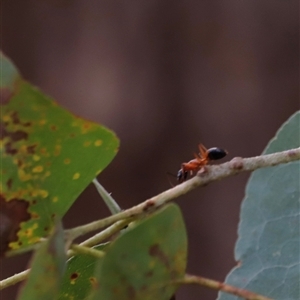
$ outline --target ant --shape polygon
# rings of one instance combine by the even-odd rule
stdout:
[[[190,172],[190,175],[194,175],[192,174],[197,171],[202,167],[209,163],[211,161],[220,159],[226,156],[228,153],[227,151],[219,148],[215,147],[208,149],[207,149],[201,144],[199,144],[199,154],[194,154],[195,158],[186,163],[182,163],[181,165],[181,169],[178,171],[177,176],[177,180],[180,184],[181,183],[186,180],[189,172]]]

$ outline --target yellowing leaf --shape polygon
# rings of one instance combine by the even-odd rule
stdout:
[[[4,66],[1,75],[1,92],[4,91],[7,96],[1,106],[0,126],[1,132],[0,146],[1,164],[1,196],[6,202],[15,201],[27,202],[30,219],[21,223],[17,239],[13,241],[9,240],[9,249],[16,249],[26,245],[34,243],[44,236],[48,234],[53,225],[53,220],[57,215],[62,217],[79,195],[99,172],[107,166],[116,154],[119,144],[118,140],[114,133],[104,127],[73,115],[20,77],[15,68],[5,56],[1,55],[1,61]]]

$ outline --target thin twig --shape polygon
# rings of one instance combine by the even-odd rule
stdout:
[[[105,252],[103,251],[98,250],[84,246],[76,244],[72,244],[70,248],[72,250],[77,254],[81,254],[93,256],[97,258],[103,258],[105,256]]]
[[[224,292],[238,296],[248,300],[272,300],[272,299],[252,292],[247,290],[242,289],[220,282],[210,279],[198,276],[190,275],[186,274],[184,278],[181,280],[177,280],[173,283],[180,284],[195,284],[218,290]]]
[[[90,247],[96,245],[110,237],[116,233],[120,231],[130,223],[137,218],[127,218],[129,219],[122,220],[115,223],[109,227],[102,231],[96,234],[90,238],[81,243],[79,244],[83,246]]]
[[[127,219],[120,221],[119,221],[100,232],[96,234],[95,235],[79,244],[80,246],[91,247],[96,245],[102,242],[116,233],[121,231],[124,227],[134,220],[136,219],[134,218],[129,218],[131,219]],[[75,255],[74,251],[70,249],[67,252],[67,257],[69,258]]]
[[[102,228],[108,226],[117,221],[139,215],[149,211],[151,209],[159,207],[173,199],[185,194],[199,186],[207,185],[208,183],[228,177],[242,172],[255,170],[261,168],[273,166],[294,161],[300,159],[300,148],[298,148],[272,154],[265,155],[249,158],[245,158],[237,157],[228,162],[219,165],[207,166],[201,169],[195,177],[164,192],[143,202],[140,204],[104,219],[92,222],[88,224],[73,228],[68,231],[72,239],[74,239],[80,236]]]
[[[23,271],[5,279],[1,281],[0,282],[0,290],[8,287],[26,279],[28,277],[30,270],[31,269],[26,269],[28,270]]]

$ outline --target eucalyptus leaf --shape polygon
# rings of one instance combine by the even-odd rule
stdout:
[[[94,276],[95,268],[99,263],[102,259],[97,258],[93,256],[80,254],[76,254],[75,256],[70,258],[67,263],[66,271],[63,278],[58,300],[81,300],[86,299],[87,296],[91,291],[93,284],[96,284],[96,280]],[[103,250],[107,247],[108,243],[93,247],[93,249],[99,250]]]
[[[226,283],[264,295],[279,300],[299,300],[300,290],[300,200],[300,164],[299,161],[258,170],[252,173],[246,189],[246,196],[242,203],[238,235],[235,251],[235,258],[240,264],[229,273],[226,279]],[[298,111],[280,128],[273,140],[271,140],[264,152],[268,154],[293,148],[300,147],[300,114]],[[218,300],[237,300],[238,297],[219,292]]]
[[[60,223],[55,229],[54,233],[47,241],[43,242],[35,254],[31,263],[30,264],[31,270],[28,278],[20,292],[18,300],[50,300],[57,299],[62,277],[65,269],[66,257],[64,243],[64,232]]]
[[[108,300],[169,300],[177,288],[171,281],[182,279],[186,270],[187,240],[186,231],[180,210],[178,206],[171,204],[159,210],[143,220],[130,227],[121,235],[107,248],[107,252],[96,272],[95,276],[98,283],[88,299],[93,300],[103,299]]]
[[[0,91],[2,96],[0,120],[1,192],[0,199],[1,219],[5,219],[4,232],[1,236],[0,251],[4,253],[8,250],[21,248],[36,243],[40,238],[48,235],[52,228],[56,216],[62,217],[68,210],[80,194],[87,186],[110,162],[117,152],[119,141],[115,134],[103,126],[83,119],[70,113],[21,77],[15,67],[7,57],[0,53],[1,65],[1,82]],[[21,217],[13,210],[17,207],[22,211]]]

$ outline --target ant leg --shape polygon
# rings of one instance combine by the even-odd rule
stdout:
[[[184,181],[186,181],[188,173],[189,172],[185,171],[183,177],[184,177]]]
[[[177,181],[180,183],[184,182],[185,181],[186,181],[188,174],[188,170],[187,172],[185,168],[185,164],[184,162],[181,166],[181,169],[178,171],[177,176]]]
[[[198,148],[199,146],[200,155],[201,157],[205,157],[207,152],[207,151],[206,147],[202,144],[199,144]]]

